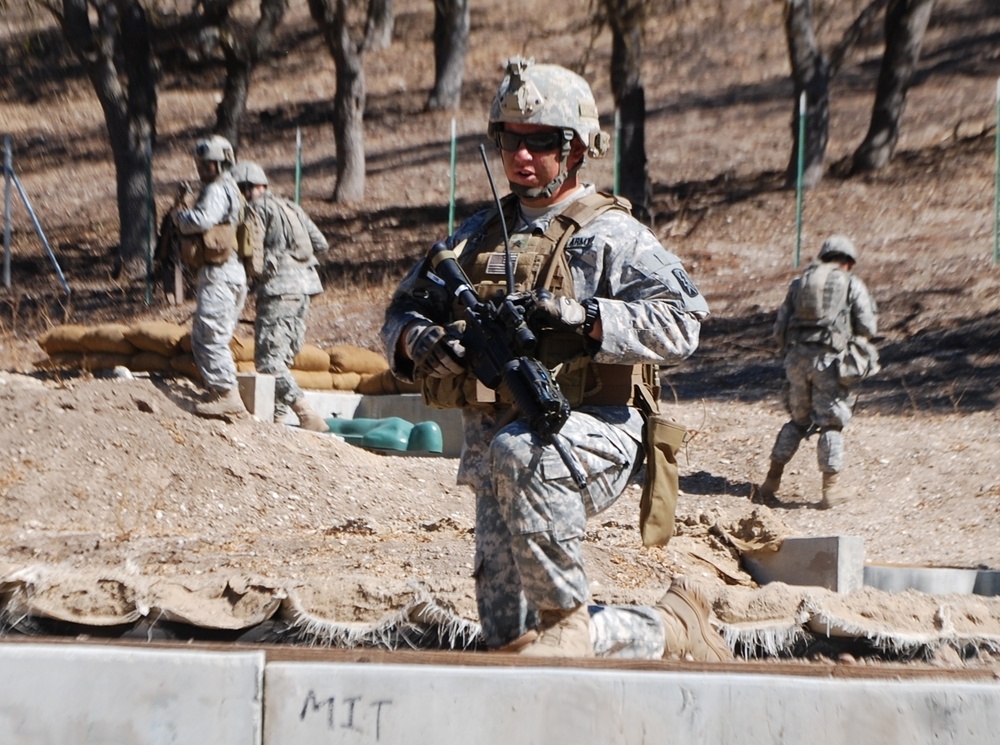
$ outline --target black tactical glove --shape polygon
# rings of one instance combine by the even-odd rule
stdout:
[[[460,321],[446,327],[425,323],[414,323],[405,331],[404,346],[406,353],[414,363],[414,373],[416,377],[444,378],[462,373],[466,367],[466,350],[461,341],[462,326]]]
[[[556,296],[546,290],[535,290],[530,293],[533,299],[525,304],[530,326],[538,328],[566,332],[572,332],[585,335],[593,328],[597,306],[596,301],[587,301],[587,305],[565,296]],[[591,302],[594,310],[588,313]]]

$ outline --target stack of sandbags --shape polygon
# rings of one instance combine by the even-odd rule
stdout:
[[[144,321],[130,325],[111,323],[88,326],[69,324],[53,327],[39,339],[39,344],[49,355],[48,359],[35,364],[40,370],[77,369],[91,371],[124,367],[137,372],[177,373],[201,380],[192,352],[190,331],[186,327],[166,321]],[[306,344],[295,357],[291,371],[300,386],[307,389],[355,391],[372,395],[411,392],[417,390],[411,385],[403,384],[392,375],[383,356],[370,350],[348,345],[335,346],[325,350],[313,344]],[[235,336],[229,345],[239,373],[254,372],[254,339]]]
[[[176,351],[180,340],[186,332],[183,327],[167,322],[151,321],[131,325],[108,323],[89,326],[70,324],[53,327],[39,339],[39,344],[49,355],[48,359],[36,364],[40,369],[80,369],[90,371],[123,367],[136,371],[169,371],[171,360]]]

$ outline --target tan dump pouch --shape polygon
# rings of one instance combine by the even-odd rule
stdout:
[[[640,532],[644,546],[662,546],[667,544],[673,534],[675,513],[679,492],[679,474],[676,455],[686,438],[686,428],[660,414],[651,414],[646,419],[644,429],[646,456],[645,475],[640,503]]]
[[[210,228],[202,234],[203,252],[203,257],[206,264],[220,265],[226,262],[237,248],[237,242],[236,227],[228,222]]]

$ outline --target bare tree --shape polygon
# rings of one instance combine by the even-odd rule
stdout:
[[[897,145],[907,93],[913,81],[920,55],[923,39],[933,10],[934,0],[891,0],[885,16],[885,50],[882,60],[870,125],[865,138],[853,156],[852,172],[861,172],[880,169],[890,161]]]
[[[460,103],[470,28],[470,0],[434,0],[434,18],[433,39],[435,66],[435,82],[426,104],[427,110],[457,109]]]
[[[635,216],[647,224],[651,223],[651,189],[645,145],[645,93],[641,70],[643,51],[643,22],[646,14],[647,0],[602,0],[612,34],[612,48],[610,68],[611,86],[619,116],[620,136],[615,155],[619,163],[619,192],[632,202]]]
[[[287,8],[287,0],[260,0],[259,16],[254,24],[250,27],[233,17],[231,11],[235,0],[206,0],[203,4],[204,22],[218,29],[218,39],[223,55],[226,73],[222,99],[217,106],[215,132],[227,138],[238,150],[240,135],[240,126],[246,107],[253,70],[261,59],[270,51],[277,28],[282,21]]]
[[[363,52],[368,46],[367,33],[378,26],[370,20],[387,0],[369,0],[366,5],[359,0],[308,0],[311,15],[318,25],[335,64],[336,89],[334,97],[333,122],[336,150],[336,181],[332,198],[338,202],[354,202],[363,199],[365,184],[365,162],[363,118],[366,102],[366,84],[363,65]]]
[[[395,22],[393,0],[379,0],[370,3],[370,7],[365,32],[365,51],[376,51],[388,48],[391,43]]]
[[[796,184],[799,157],[800,99],[804,92],[806,101],[806,121],[803,159],[803,185],[808,188],[817,185],[823,177],[825,157],[829,136],[830,84],[839,71],[849,51],[874,22],[875,18],[890,0],[872,0],[853,21],[829,55],[822,51],[817,41],[812,0],[785,0],[785,31],[794,86],[794,111],[792,119],[792,152],[786,171],[788,185]]]
[[[152,153],[156,137],[157,91],[158,70],[151,39],[151,27],[146,8],[137,0],[54,0],[41,3],[58,22],[69,46],[86,71],[102,107],[115,166],[119,221],[119,240],[115,262],[115,274],[122,272],[133,278],[145,274],[147,252],[151,250],[152,230],[156,218],[151,181]]]

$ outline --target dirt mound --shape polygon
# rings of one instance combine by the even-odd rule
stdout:
[[[0,375],[0,450],[5,464],[0,473],[0,577],[5,625],[10,633],[57,633],[72,629],[114,635],[200,633],[328,645],[477,646],[478,630],[472,573],[474,507],[471,492],[454,485],[456,460],[386,456],[353,447],[336,438],[246,418],[231,421],[199,419],[188,412],[199,394],[184,378],[46,378],[4,373]],[[840,649],[846,641],[879,658],[925,658],[950,647],[968,656],[993,650],[1000,636],[1000,600],[977,597],[897,596],[870,590],[846,598],[816,588],[756,587],[739,562],[742,551],[778,545],[807,514],[811,535],[832,532],[839,515],[800,509],[786,512],[753,505],[741,494],[725,495],[717,485],[736,481],[719,473],[710,481],[698,465],[705,459],[730,466],[720,449],[727,444],[703,430],[682,459],[682,490],[677,535],[667,548],[642,549],[637,531],[638,489],[631,487],[620,503],[592,523],[585,547],[596,603],[653,603],[676,574],[691,575],[706,585],[730,645],[746,656],[809,654],[819,639],[838,638],[823,649]],[[890,517],[896,502],[869,495],[850,504],[847,511]],[[913,525],[913,540],[933,537],[938,524],[928,521],[923,534]],[[867,547],[876,556],[887,550],[875,535]]]

